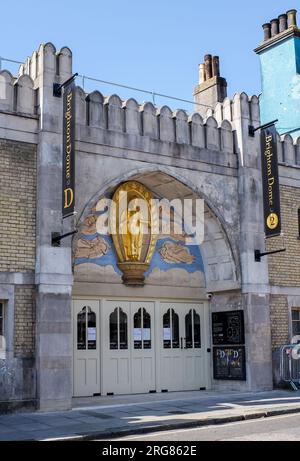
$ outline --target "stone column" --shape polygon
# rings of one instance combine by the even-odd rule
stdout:
[[[271,337],[269,302],[269,287],[267,258],[263,258],[260,263],[254,261],[254,249],[264,250],[265,246],[262,205],[263,207],[260,161],[260,137],[258,131],[253,139],[248,134],[249,124],[259,126],[258,112],[251,114],[248,96],[243,93],[235,96],[233,103],[233,121],[236,132],[236,137],[239,159],[238,179],[239,183],[240,223],[240,246],[242,281],[242,293],[245,316],[247,365],[247,373],[249,389],[253,390],[272,389],[272,370]]]
[[[40,128],[38,148],[37,177],[37,237],[36,260],[36,283],[37,289],[36,298],[37,320],[36,324],[37,386],[37,395],[39,408],[43,410],[71,409],[72,385],[71,291],[73,281],[71,263],[71,243],[70,238],[63,242],[62,247],[58,248],[51,247],[51,233],[66,231],[62,226],[61,213],[62,169],[62,98],[53,97],[53,82],[61,83],[71,76],[71,52],[66,47],[57,54],[52,44],[41,45],[38,54],[38,61],[39,65],[35,84],[39,88],[40,106]]]

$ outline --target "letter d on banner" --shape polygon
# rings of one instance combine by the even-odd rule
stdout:
[[[264,216],[264,226],[266,238],[277,236],[281,234],[281,222],[280,199],[279,181],[278,174],[277,142],[277,137],[275,125],[272,125],[261,129],[261,154],[262,176],[263,194]]]
[[[63,150],[62,173],[62,189],[63,193],[62,200],[62,214],[63,218],[68,216],[74,213],[75,199],[75,84],[73,82],[64,88],[63,97]]]

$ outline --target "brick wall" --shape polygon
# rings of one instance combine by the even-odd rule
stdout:
[[[36,146],[30,144],[0,139],[0,272],[34,272],[35,266],[36,226]],[[16,357],[31,357],[34,353],[35,308],[34,303],[34,286],[28,285],[15,285],[14,325],[14,351]]]
[[[0,272],[25,272],[34,271],[35,261],[36,191],[36,146],[30,144],[0,139],[0,253]]]
[[[15,288],[15,307],[14,330],[14,351],[16,357],[30,357],[34,355],[35,343],[35,309],[34,292],[35,294],[34,286],[30,285],[17,285]]]
[[[289,319],[288,306],[286,296],[280,295],[272,295],[270,298],[270,312],[271,324],[272,344],[272,348],[274,349],[283,345],[288,344],[290,340],[289,335]]]
[[[267,240],[267,250],[272,250],[286,247],[287,251],[285,253],[281,253],[274,255],[268,257],[270,282],[272,285],[300,287],[300,241],[298,238],[298,209],[300,206],[300,189],[288,186],[280,186],[282,217],[282,230],[284,234],[284,241],[281,236]]]
[[[300,241],[298,238],[298,209],[300,206],[300,189],[295,187],[280,185],[282,220],[282,230],[284,234],[284,238],[278,237],[267,240],[267,251],[278,249],[285,247],[287,252],[274,255],[268,257],[269,273],[270,284],[274,286],[291,287],[300,287]],[[272,343],[273,349],[289,342],[289,317],[288,306],[286,296],[272,295],[270,301],[271,326],[272,330]]]

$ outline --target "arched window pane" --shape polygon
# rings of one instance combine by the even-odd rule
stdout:
[[[119,310],[119,321],[120,341],[120,349],[128,349],[128,330],[127,319],[127,315],[120,307]]]
[[[118,349],[118,309],[120,308],[116,308],[110,315],[109,320],[110,341],[110,349]]]
[[[173,309],[172,310],[172,348],[176,348],[176,349],[180,347],[179,338],[179,319],[178,314],[175,313]]]
[[[134,349],[142,349],[142,318],[141,320],[142,311],[140,307],[137,312],[134,315]]]
[[[143,308],[143,348],[146,349],[151,349],[151,317],[149,313],[147,312],[145,308]]]
[[[192,311],[191,309],[187,315],[186,313],[185,320],[185,347],[188,348],[192,348],[193,346],[192,327]]]
[[[96,314],[92,311],[90,307],[88,309],[88,349],[96,349]]]
[[[82,350],[86,349],[86,307],[82,307],[84,308],[78,313],[77,318],[77,350]]]
[[[194,320],[194,348],[201,348],[201,331],[200,316],[201,315],[197,314],[195,310],[193,310]]]
[[[163,347],[166,348],[171,348],[171,333],[170,314],[170,309],[168,309],[168,310],[163,316]]]

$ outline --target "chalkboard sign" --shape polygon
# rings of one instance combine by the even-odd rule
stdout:
[[[213,347],[213,369],[214,379],[219,380],[237,380],[246,381],[246,369],[245,350],[245,346],[234,346],[230,347]]]
[[[236,311],[214,312],[212,314],[212,337],[214,345],[236,345],[245,343],[244,332],[244,312],[240,310]]]

